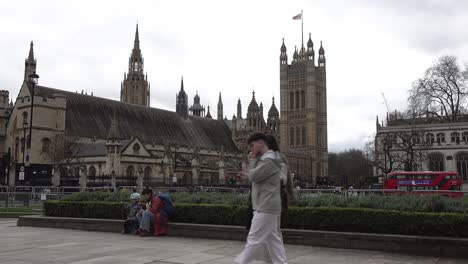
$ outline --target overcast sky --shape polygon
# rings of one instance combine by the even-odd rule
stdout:
[[[360,0],[356,1],[311,0],[305,1],[106,1],[14,1],[0,0],[0,89],[9,90],[12,97],[16,98],[24,73],[24,60],[27,55],[30,41],[34,40],[40,84],[69,91],[84,90],[97,96],[119,100],[120,83],[128,67],[128,60],[133,44],[136,23],[139,23],[140,43],[151,88],[151,107],[175,110],[175,96],[180,87],[180,77],[184,75],[184,84],[191,103],[198,89],[202,104],[211,106],[215,117],[218,92],[222,93],[225,114],[230,119],[236,110],[237,98],[241,98],[244,114],[255,88],[257,101],[263,101],[266,114],[271,104],[272,95],[279,99],[279,60],[281,41],[284,36],[290,60],[295,46],[301,43],[300,21],[291,20],[293,16],[304,10],[304,38],[311,32],[317,54],[322,39],[327,60],[329,149],[335,151],[355,147],[360,148],[375,131],[375,116],[385,117],[386,110],[381,93],[385,94],[390,110],[406,107],[407,92],[411,85],[437,57],[447,54],[455,55],[463,62],[468,61],[468,15],[468,1],[393,0],[385,1]]]

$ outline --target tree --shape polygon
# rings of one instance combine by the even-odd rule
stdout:
[[[461,115],[465,113],[464,105],[466,100],[468,89],[464,75],[458,64],[456,56],[441,56],[431,67],[427,69],[423,77],[415,81],[412,88],[409,93],[410,94],[408,99],[410,110],[416,115],[421,117],[426,116],[435,117],[442,121],[454,122],[458,121]]]
[[[372,176],[371,173],[371,167],[372,163],[368,159],[367,155],[362,150],[358,149],[350,149],[342,152],[334,153],[329,153],[329,174],[337,177],[337,183],[344,185],[352,185],[358,187],[360,187],[367,184],[366,179]]]
[[[80,163],[78,157],[81,150],[81,146],[78,142],[78,137],[65,137],[62,135],[56,135],[54,140],[51,145],[52,147],[48,152],[42,153],[55,169],[58,169],[60,172],[65,171],[69,172],[70,167],[74,164]],[[66,176],[65,174],[61,176]]]
[[[406,129],[400,129],[394,130],[390,129],[382,131],[383,130],[378,131],[374,138],[368,143],[366,148],[369,152],[370,156],[373,161],[373,166],[385,175],[393,171],[397,170],[414,171],[418,169],[421,161],[425,159],[430,142],[426,141],[423,136],[424,134],[423,130],[416,127],[414,118],[405,117],[404,119],[408,125]]]

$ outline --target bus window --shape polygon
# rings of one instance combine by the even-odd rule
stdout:
[[[432,179],[433,178],[432,175],[424,175],[424,179]]]
[[[446,175],[444,178],[448,180],[452,177],[450,175]]]
[[[416,179],[424,179],[424,175],[416,175]]]
[[[405,175],[396,175],[396,179],[405,179],[410,178]]]

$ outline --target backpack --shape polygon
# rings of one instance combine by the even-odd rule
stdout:
[[[167,216],[171,217],[174,213],[174,208],[172,200],[169,195],[165,194],[158,194],[158,198],[163,202],[163,206],[162,210],[167,214]]]

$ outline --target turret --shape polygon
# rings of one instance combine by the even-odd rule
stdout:
[[[280,64],[283,65],[287,65],[288,63],[287,51],[286,47],[284,43],[284,39],[283,37],[283,41],[280,51],[281,51],[280,56]]]
[[[324,49],[322,45],[322,40],[321,43],[319,51],[319,57],[318,61],[319,67],[325,67],[326,65],[325,53]]]
[[[307,59],[314,62],[315,60],[315,55],[313,47],[313,41],[311,39],[311,33],[309,33],[309,39],[307,43]]]
[[[237,118],[242,119],[242,112],[241,101],[239,97],[237,105]]]
[[[218,104],[217,119],[219,120],[223,120],[223,105],[221,95],[221,93],[219,93],[219,97]]]
[[[25,61],[25,68],[24,79],[25,81],[29,80],[29,75],[34,74],[32,73],[36,72],[36,60],[34,57],[34,52],[33,45],[34,45],[32,41],[31,40],[30,47],[28,57]]]

